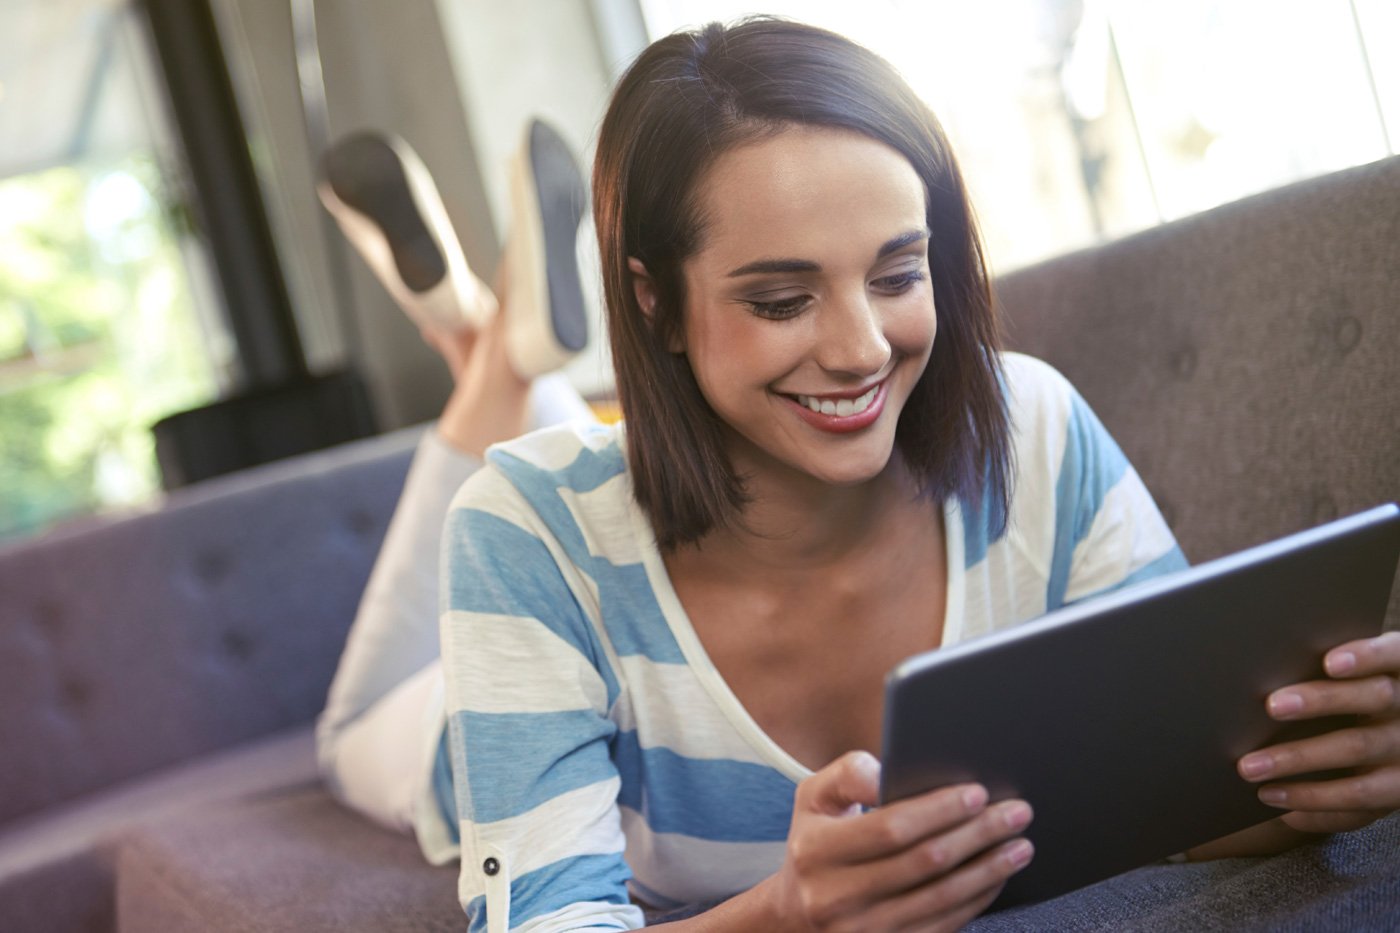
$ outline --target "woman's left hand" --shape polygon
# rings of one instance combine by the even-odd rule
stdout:
[[[1258,793],[1262,802],[1287,811],[1280,819],[1290,827],[1304,832],[1327,833],[1361,828],[1400,807],[1400,632],[1388,632],[1377,637],[1349,642],[1330,650],[1323,660],[1328,679],[1291,685],[1272,692],[1266,700],[1269,716],[1282,722],[1348,713],[1361,717],[1355,725],[1299,741],[1267,747],[1243,756],[1238,763],[1239,772],[1249,782],[1261,784]],[[1313,772],[1345,768],[1349,775],[1329,780],[1274,782]]]

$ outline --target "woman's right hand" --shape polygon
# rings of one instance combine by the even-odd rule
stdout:
[[[987,806],[987,790],[976,784],[954,785],[865,812],[860,808],[878,803],[880,763],[866,752],[851,752],[816,773],[798,786],[784,864],[772,881],[777,911],[788,929],[825,931],[956,930],[990,906],[1010,876],[1025,867],[1034,852],[1030,841],[1018,836],[1032,819],[1029,804],[1015,799]]]

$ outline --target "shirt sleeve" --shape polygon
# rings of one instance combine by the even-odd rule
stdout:
[[[1055,542],[1047,591],[1047,609],[1053,609],[1188,567],[1187,561],[1142,480],[1084,399],[1071,387],[1064,453],[1056,486]]]
[[[499,471],[488,465],[462,487],[449,512],[444,533],[441,625],[449,754],[462,860],[458,894],[473,931],[623,930],[643,926],[642,913],[629,900],[617,797],[620,781],[608,745],[617,731],[608,714],[618,689],[596,631],[578,602],[544,525]]]

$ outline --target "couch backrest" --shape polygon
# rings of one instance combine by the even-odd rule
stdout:
[[[365,581],[403,482],[417,433],[410,430],[263,467],[179,491],[154,511],[118,519],[87,522],[0,552],[0,822],[200,754],[310,720],[319,711]]]
[[[1137,466],[1192,561],[1208,559],[1388,501],[1400,500],[1400,158],[1390,158],[1246,199],[1097,248],[1045,262],[998,279],[997,292],[1009,321],[1010,344],[1053,363],[1075,383]],[[1400,624],[1400,591],[1392,592],[1389,626]]]
[[[1011,323],[1011,344],[1055,364],[1081,389],[1141,472],[1192,560],[1204,560],[1385,501],[1400,499],[1400,159],[1390,159],[1245,200],[1105,246],[1047,262],[998,279],[997,290]],[[311,719],[319,711],[359,596],[405,476],[417,432],[404,432],[216,480],[175,494],[157,512],[86,524],[0,553],[0,822],[181,760]],[[1392,596],[1390,625],[1400,622],[1399,591]]]

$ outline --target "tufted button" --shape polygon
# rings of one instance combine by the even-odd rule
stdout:
[[[55,638],[61,635],[64,625],[65,613],[59,605],[50,601],[39,602],[35,608],[35,619],[39,627],[51,638]]]
[[[483,872],[489,876],[494,876],[498,874],[500,870],[500,865],[498,860],[493,857],[489,857],[484,860],[482,867]]]
[[[1191,347],[1185,347],[1175,352],[1172,356],[1170,362],[1171,370],[1176,376],[1184,381],[1189,380],[1193,377],[1198,365],[1198,358],[1195,349]]]
[[[86,682],[79,680],[68,680],[63,683],[61,689],[61,698],[65,705],[81,710],[86,708],[90,705],[92,698],[92,687]]]
[[[223,552],[213,551],[205,551],[196,556],[194,562],[194,571],[201,581],[208,586],[216,586],[228,576],[231,564],[230,560]]]
[[[254,640],[246,634],[238,631],[229,631],[224,633],[221,639],[222,647],[226,654],[240,661],[246,661],[254,652]]]
[[[352,533],[360,537],[368,536],[373,531],[375,524],[373,516],[367,511],[363,509],[351,509],[346,516],[346,524]]]
[[[1334,332],[1334,338],[1337,346],[1344,355],[1348,353],[1356,347],[1360,340],[1363,329],[1361,323],[1354,317],[1347,315],[1338,319]]]
[[[1307,351],[1317,358],[1336,361],[1348,355],[1360,344],[1364,333],[1364,327],[1360,319],[1352,311],[1352,304],[1347,295],[1340,290],[1333,290],[1316,298],[1316,309],[1308,316]]]

